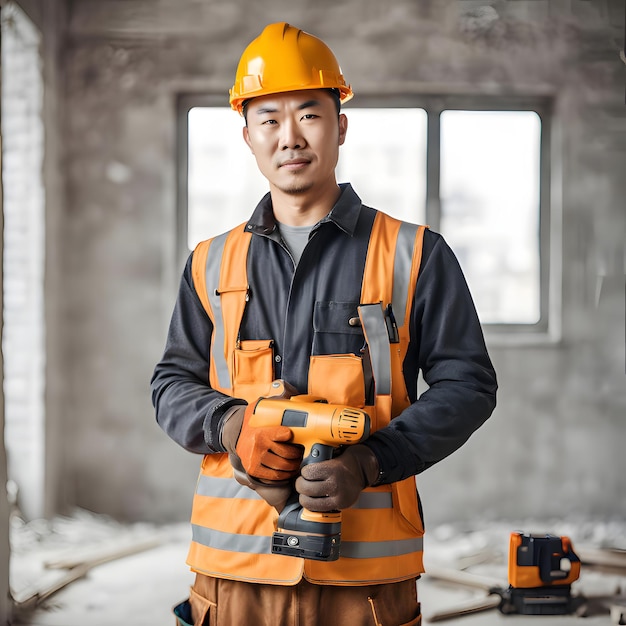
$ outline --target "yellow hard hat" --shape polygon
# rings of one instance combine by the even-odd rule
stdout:
[[[239,62],[233,87],[229,90],[231,107],[241,114],[244,101],[259,96],[290,91],[325,88],[338,90],[341,103],[345,102],[353,96],[352,88],[346,83],[337,60],[330,48],[318,38],[284,22],[269,24],[259,36],[250,43],[244,51]]]

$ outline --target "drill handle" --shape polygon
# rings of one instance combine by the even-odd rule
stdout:
[[[316,534],[329,535],[341,533],[341,511],[319,512],[312,512],[303,508],[299,501],[297,492],[291,496],[287,503],[278,516],[277,527],[281,532],[287,532],[291,531]]]
[[[301,464],[301,468],[309,464],[322,462],[333,458],[335,450],[336,449],[332,446],[319,443],[314,443],[309,450],[305,450],[304,456]]]

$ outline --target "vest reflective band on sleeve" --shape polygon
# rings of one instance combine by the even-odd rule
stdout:
[[[409,282],[412,276],[411,268],[412,268],[414,244],[418,226],[407,222],[402,222],[398,235],[395,252],[392,301],[392,308],[399,326],[404,325],[405,319],[405,313],[407,302],[407,296],[409,292]]]
[[[382,307],[380,303],[359,305],[358,311],[367,344],[369,348],[373,376],[375,383],[376,395],[391,395],[391,363],[389,337]]]
[[[225,339],[224,324],[222,315],[221,300],[219,295],[214,288],[210,288],[211,285],[219,285],[221,263],[224,247],[228,232],[214,238],[208,252],[206,268],[206,276],[207,294],[213,314],[214,334],[211,347],[211,353],[219,383],[222,388],[230,388],[230,375],[224,352]]]
[[[249,535],[229,533],[192,524],[192,541],[208,547],[226,551],[256,554],[271,554],[271,540],[268,536],[262,535]]]

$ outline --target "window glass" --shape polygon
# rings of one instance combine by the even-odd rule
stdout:
[[[538,115],[531,111],[470,111],[446,110],[441,115],[441,172],[440,176],[441,212],[441,231],[459,259],[469,284],[482,323],[533,324],[540,320],[539,186],[541,121]]]
[[[228,107],[193,107],[188,114],[188,171],[187,244],[192,250],[198,242],[221,233],[247,220],[258,202],[269,189],[267,181],[258,171],[255,160],[243,138],[242,131],[245,121]]]
[[[427,114],[422,108],[350,108],[345,110],[348,120],[348,130],[345,143],[341,147],[337,174],[338,182],[350,182],[365,204],[384,211],[397,218],[415,223],[424,223],[426,178],[426,140]]]

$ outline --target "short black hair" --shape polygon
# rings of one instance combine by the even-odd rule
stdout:
[[[334,88],[326,89],[333,97],[337,111],[337,115],[339,116],[341,109],[341,104],[340,93],[338,89]],[[246,99],[242,104],[242,114],[247,126],[247,109],[248,105],[252,99]]]

